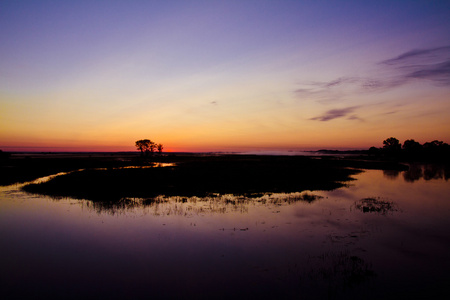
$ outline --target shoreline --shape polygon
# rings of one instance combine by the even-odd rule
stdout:
[[[63,172],[84,169],[54,178],[47,182],[27,185],[22,188],[27,192],[59,197],[68,197],[98,201],[118,201],[123,198],[152,198],[160,195],[173,196],[205,196],[212,193],[244,195],[254,193],[289,192],[299,192],[307,190],[332,190],[343,186],[352,179],[352,175],[359,173],[364,169],[397,170],[407,170],[407,166],[395,162],[373,161],[355,158],[340,158],[332,156],[272,156],[250,155],[172,155],[143,158],[137,155],[130,157],[117,157],[106,156],[99,158],[89,157],[79,158],[32,158],[26,159],[39,171],[52,171]],[[153,163],[171,163],[176,165],[165,167],[151,167]],[[128,168],[134,165],[138,168]],[[43,170],[38,168],[45,165]]]

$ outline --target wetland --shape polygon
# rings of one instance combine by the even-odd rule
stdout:
[[[360,158],[211,155],[183,155],[155,157],[152,161],[144,161],[132,155],[71,156],[17,157],[3,167],[22,178],[11,184],[5,183],[0,189],[1,293],[7,298],[84,298],[227,299],[231,298],[294,299],[373,299],[434,298],[447,294],[450,240],[450,189],[447,168],[437,164],[399,164],[395,162],[381,162]],[[17,171],[35,168],[29,166],[38,166],[26,176]],[[22,159],[32,163],[25,166]]]

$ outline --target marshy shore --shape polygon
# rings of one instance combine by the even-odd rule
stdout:
[[[27,192],[58,197],[68,197],[98,201],[117,201],[123,198],[151,198],[159,195],[174,196],[204,196],[215,193],[248,195],[271,192],[298,192],[306,190],[331,190],[342,186],[352,180],[352,175],[359,173],[363,169],[406,170],[407,166],[394,162],[370,160],[363,156],[342,158],[331,156],[271,156],[249,155],[191,154],[178,154],[160,155],[144,158],[135,153],[67,153],[63,154],[50,154],[16,155],[2,163],[0,181],[1,185],[30,181],[39,177],[64,172],[69,172],[45,182],[28,184],[22,188]]]

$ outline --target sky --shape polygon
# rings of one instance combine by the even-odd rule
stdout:
[[[133,151],[135,140],[148,139],[163,144],[166,151],[244,151],[267,150],[349,149],[381,147],[384,139],[393,136],[400,140],[413,139],[421,143],[438,139],[450,144],[450,1],[232,1],[25,1],[1,0],[0,5],[0,148],[4,151]]]

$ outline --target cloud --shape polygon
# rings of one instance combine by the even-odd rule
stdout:
[[[411,80],[428,80],[439,85],[450,85],[450,46],[440,47],[417,50],[412,50],[390,59],[381,62],[380,65],[383,65],[389,69],[397,72],[397,79],[405,83]]]
[[[358,81],[360,79],[356,77],[341,77],[334,80],[326,82],[316,82],[312,83],[312,84],[322,88],[332,88],[345,85],[348,84],[352,84]]]
[[[450,84],[450,60],[444,63],[432,65],[425,68],[425,67],[407,74],[407,78],[425,79],[434,81],[445,85]]]
[[[303,99],[315,101],[326,105],[340,103],[344,103],[350,98],[354,98],[355,95],[366,95],[372,93],[378,93],[385,92],[418,80],[426,80],[436,85],[450,86],[450,46],[414,50],[409,51],[389,59],[382,61],[376,64],[382,68],[378,72],[366,77],[356,76],[344,76],[328,81],[303,83],[300,88],[294,91],[297,96]],[[357,116],[350,114],[358,107],[353,106],[345,108],[329,110],[322,115],[309,119],[311,120],[328,121],[345,117],[350,120],[364,120]]]
[[[390,59],[382,61],[377,64],[382,67],[380,74],[375,74],[365,77],[340,77],[330,81],[303,83],[301,87],[294,91],[296,95],[303,98],[312,99],[324,103],[328,103],[343,100],[349,95],[371,92],[383,92],[406,84],[414,80],[428,80],[439,85],[450,85],[450,46],[409,51]]]
[[[341,77],[334,80],[323,82],[316,82],[318,81],[307,83],[309,84],[305,84],[303,88],[298,89],[294,92],[298,93],[313,94],[322,92],[325,90],[331,90],[331,89],[344,86],[348,84],[353,84],[359,80],[359,78],[353,77],[352,78],[348,77]]]
[[[333,109],[326,112],[322,115],[317,117],[312,118],[309,120],[328,121],[339,118],[345,117],[354,112],[354,110],[358,108],[358,106],[351,106],[353,107],[348,107],[340,109]],[[346,119],[353,120],[362,120],[362,119],[355,115],[351,115]]]
[[[363,122],[365,120],[356,115],[352,115],[348,117],[347,116],[347,120],[355,120]]]
[[[406,83],[408,79],[399,77],[378,79],[380,78],[348,77],[342,77],[335,80],[323,82],[313,82],[308,84],[304,84],[304,86],[294,91],[297,96],[306,99],[312,99],[315,101],[326,104],[329,103],[343,102],[351,95],[366,93],[373,93],[386,91],[402,85]]]
[[[314,99],[319,102],[327,103],[339,101],[343,99],[346,95],[350,94],[352,89],[358,84],[359,78],[353,77],[341,77],[334,80],[322,82],[311,82],[307,84],[304,84],[302,88],[297,89],[295,92],[297,96],[303,97],[309,99]]]
[[[415,62],[422,62],[425,60],[443,59],[441,58],[450,55],[450,46],[442,46],[444,47],[439,47],[427,49],[413,50],[404,53],[398,56],[381,62],[381,64],[392,65],[408,63]]]

